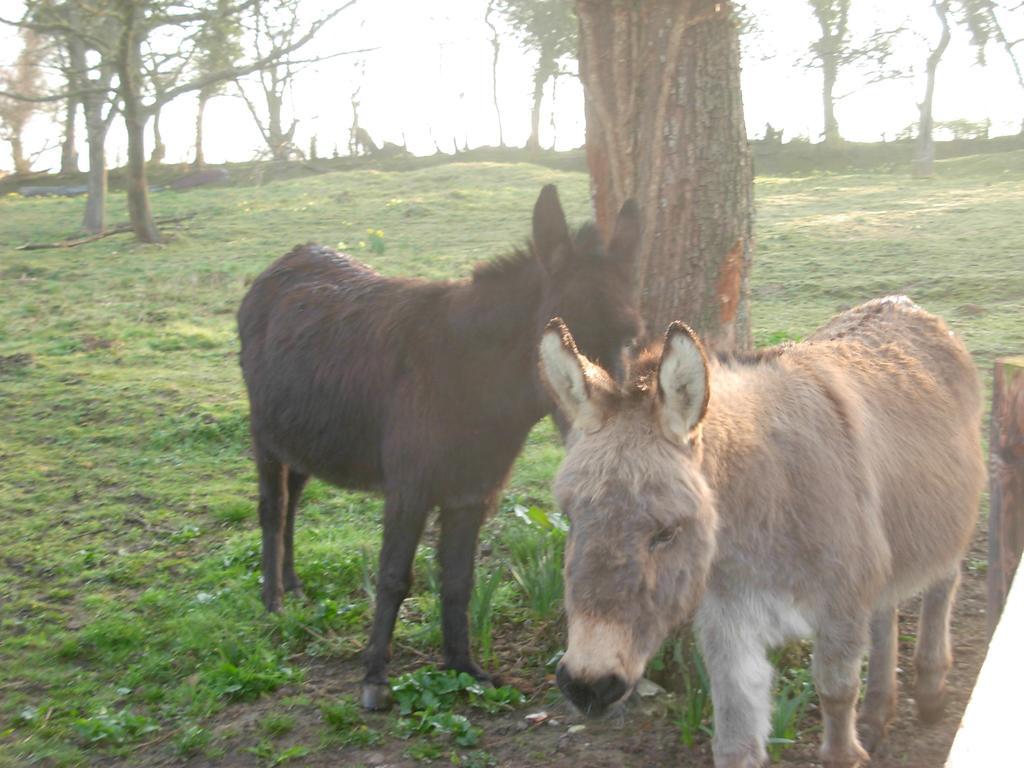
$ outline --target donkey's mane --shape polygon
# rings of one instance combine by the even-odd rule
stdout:
[[[525,248],[517,248],[513,252],[488,261],[479,262],[474,266],[472,276],[473,282],[505,281],[517,275],[530,266],[535,262],[535,258],[532,254],[532,245]]]
[[[643,349],[632,363],[628,380],[622,389],[623,396],[630,399],[642,398],[655,389],[663,347],[662,343],[658,342]],[[787,343],[748,352],[713,352],[713,358],[718,364],[730,367],[764,365],[781,357],[794,344]]]
[[[778,358],[794,345],[791,342],[778,345],[754,350],[750,352],[726,352],[714,351],[714,357],[718,363],[727,366],[754,366],[764,364]]]

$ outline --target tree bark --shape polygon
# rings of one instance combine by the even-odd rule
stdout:
[[[993,373],[993,393],[990,434],[990,447],[989,564],[987,575],[988,607],[988,627],[990,636],[996,626],[1024,548],[1024,357],[1007,357],[996,360]]]
[[[719,0],[652,0],[629,3],[577,0],[577,13],[580,23],[580,73],[586,100],[586,146],[597,225],[608,238],[619,207],[629,196],[638,199],[643,219],[643,233],[636,274],[641,310],[650,336],[660,335],[672,320],[683,320],[698,330],[712,347],[722,350],[745,350],[751,347],[748,276],[752,257],[752,167],[741,100],[738,28],[733,4]]]
[[[203,123],[206,104],[210,97],[210,95],[207,89],[201,89],[199,95],[197,109],[195,136],[195,157],[193,163],[193,168],[200,169],[205,166],[205,158],[203,148]]]
[[[119,90],[122,102],[128,141],[128,176],[127,195],[130,220],[137,238],[142,242],[149,243],[160,242],[160,236],[153,219],[149,201],[145,151],[145,127],[149,116],[143,104],[139,81],[141,76],[141,43],[138,27],[141,23],[141,8],[135,0],[121,0],[121,7],[123,28],[119,42],[118,59]]]
[[[69,97],[66,103],[63,140],[62,144],[60,174],[78,173],[78,152],[76,144],[76,118],[79,101],[76,97]]]
[[[105,230],[105,206],[108,183],[108,175],[105,159],[105,139],[107,131],[107,125],[102,116],[102,98],[94,96],[86,99],[84,106],[86,122],[89,161],[86,208],[82,225],[86,231],[97,233]]]
[[[935,146],[933,136],[933,122],[932,107],[937,67],[950,41],[951,35],[948,16],[949,6],[948,0],[934,2],[933,7],[941,22],[942,32],[938,45],[931,53],[927,62],[927,73],[925,97],[919,105],[920,121],[914,159],[912,165],[912,176],[921,178],[934,176]]]

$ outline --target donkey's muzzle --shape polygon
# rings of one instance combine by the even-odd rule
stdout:
[[[571,676],[564,665],[559,665],[556,674],[556,680],[561,691],[583,715],[597,717],[603,715],[609,707],[619,701],[627,691],[628,686],[625,680],[617,675],[606,675],[595,680],[588,680]]]

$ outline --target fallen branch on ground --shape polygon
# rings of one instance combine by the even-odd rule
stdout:
[[[26,243],[16,248],[16,250],[35,250],[68,248],[96,241],[109,236],[131,232],[133,228],[131,224],[125,223],[116,226],[99,233],[80,238],[69,239],[53,243]],[[197,213],[190,213],[183,216],[156,219],[154,223],[158,226],[182,222],[194,218]]]

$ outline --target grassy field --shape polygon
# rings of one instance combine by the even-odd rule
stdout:
[[[136,751],[201,763],[244,752],[243,764],[279,764],[400,739],[408,759],[448,759],[450,743],[464,765],[487,765],[487,712],[519,704],[513,692],[485,695],[431,675],[402,679],[410,714],[364,722],[348,689],[324,693],[311,672],[336,665],[352,670],[365,635],[379,532],[379,499],[312,483],[305,495],[296,537],[297,567],[308,594],[277,617],[265,616],[259,602],[255,475],[248,454],[247,406],[238,366],[234,313],[249,280],[298,241],[312,240],[348,250],[384,273],[444,277],[461,275],[476,261],[498,255],[526,238],[532,202],[542,183],[557,182],[571,222],[582,222],[589,208],[586,176],[532,166],[484,164],[446,165],[407,173],[358,171],[250,187],[156,193],[153,202],[158,215],[198,214],[162,246],[141,246],[118,236],[67,251],[15,251],[21,242],[58,240],[74,232],[82,212],[82,200],[0,198],[0,601],[0,765],[138,762]],[[965,338],[987,382],[992,357],[1024,348],[1024,152],[942,161],[934,181],[879,175],[760,178],[753,291],[756,342],[802,337],[837,310],[883,293],[902,292],[941,315]],[[559,646],[558,530],[548,530],[549,483],[561,451],[546,422],[535,430],[510,482],[502,512],[487,525],[473,621],[476,641],[490,665],[510,671],[535,705],[551,701],[547,662]],[[437,658],[439,631],[430,548],[418,557],[417,584],[398,626],[399,669]],[[226,712],[241,711],[280,688],[289,694],[245,732],[215,727]],[[439,689],[474,725],[422,702]],[[123,195],[110,199],[111,220],[122,219]]]

